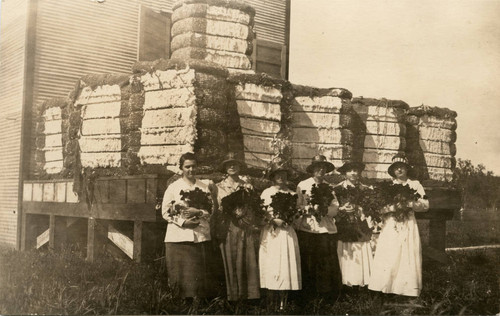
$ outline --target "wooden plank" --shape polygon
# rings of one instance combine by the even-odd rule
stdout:
[[[126,189],[127,185],[126,182],[127,180],[114,179],[109,181],[109,199],[108,203],[118,204],[125,203],[126,203]]]
[[[43,186],[43,201],[52,202],[53,202],[55,198],[54,194],[55,192],[55,188],[54,183],[44,183]]]
[[[23,201],[31,201],[32,199],[33,189],[33,185],[34,184],[25,182],[23,185]]]
[[[54,201],[57,202],[66,202],[66,182],[56,182],[55,185],[55,194],[54,192],[55,197]]]
[[[146,180],[144,179],[129,179],[131,180],[127,180],[127,203],[146,203]]]
[[[66,218],[60,216],[50,215],[49,230],[49,249],[61,249],[66,242],[67,236],[67,229],[66,231],[67,223]]]
[[[110,223],[108,226],[108,231],[107,235],[109,240],[111,241],[126,254],[129,258],[133,259],[134,257],[134,243],[131,238],[130,238],[124,234],[123,234],[119,231]]]
[[[86,218],[93,217],[100,219],[119,220],[126,220],[133,221],[137,220],[149,222],[153,222],[156,221],[156,212],[154,203],[138,203],[104,204],[94,204],[92,211],[89,211],[86,203],[69,203],[47,202],[23,202],[24,213],[33,214],[55,215],[62,216]]]
[[[133,252],[133,259],[137,262],[141,262],[142,252],[142,244],[143,226],[143,222],[141,221],[135,221],[134,224],[134,231]]]
[[[43,199],[43,184],[41,183],[34,183],[33,186],[33,197],[32,201],[42,201]]]
[[[158,179],[145,179],[147,180],[146,185],[146,203],[156,203],[157,193],[158,183]]]
[[[97,224],[95,218],[90,218],[88,219],[87,240],[87,255],[86,260],[93,262],[95,258],[96,244],[96,228]]]
[[[46,229],[43,233],[38,236],[37,235],[36,242],[36,249],[38,249],[44,245],[49,242],[50,230],[51,229]]]
[[[283,45],[281,51],[281,77],[282,79],[286,79],[287,77],[287,49],[286,45]]]
[[[73,182],[67,182],[66,185],[66,202],[71,203],[78,203],[79,200],[78,195],[73,192]]]
[[[95,187],[94,194],[97,203],[109,203],[109,180],[98,180]]]
[[[447,209],[458,210],[462,207],[461,195],[459,190],[444,188],[438,188],[434,187],[432,188],[425,188],[426,194],[429,200],[430,208],[437,209]]]

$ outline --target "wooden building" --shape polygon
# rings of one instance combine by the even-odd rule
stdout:
[[[23,182],[36,177],[34,165],[34,109],[45,100],[60,96],[66,96],[73,87],[77,79],[86,74],[101,73],[130,73],[132,64],[138,60],[151,60],[170,57],[170,16],[174,0],[168,0],[16,0],[3,0],[1,9],[0,72],[0,204],[0,243],[20,248],[23,189]],[[290,0],[277,0],[271,1],[247,0],[256,9],[255,26],[256,38],[254,42],[253,67],[258,72],[266,72],[276,76],[287,77],[290,12]]]

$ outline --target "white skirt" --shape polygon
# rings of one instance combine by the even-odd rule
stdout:
[[[259,254],[260,286],[271,290],[300,290],[302,287],[300,255],[297,236],[293,228],[289,226],[285,227],[278,227],[275,229],[267,225],[261,233],[261,240]]]
[[[404,222],[396,222],[393,217],[389,217],[384,224],[377,242],[377,247],[374,258],[373,267],[368,288],[371,290],[409,296],[419,296],[422,288],[422,267],[421,244],[417,223],[413,213],[408,220]]]
[[[373,256],[370,241],[362,242],[348,242],[338,241],[337,254],[338,252],[339,263],[342,275],[342,283],[349,286],[363,286],[368,285],[373,262]]]

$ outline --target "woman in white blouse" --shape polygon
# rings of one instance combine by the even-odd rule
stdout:
[[[371,290],[408,296],[419,296],[422,288],[422,266],[421,243],[416,219],[412,211],[409,218],[401,222],[397,222],[393,216],[388,216],[384,221],[377,244],[371,275],[368,288]],[[407,185],[418,192],[421,197],[417,201],[411,202],[409,206],[416,212],[428,211],[429,206],[429,202],[425,197],[425,192],[423,187],[418,180],[410,180],[408,176],[411,168],[404,155],[397,155],[392,158],[393,163],[389,167],[388,172],[393,178],[393,183],[398,184]],[[392,211],[388,207],[387,211]]]
[[[177,287],[182,298],[195,298],[211,296],[213,284],[211,278],[211,272],[208,264],[211,260],[209,217],[212,210],[192,208],[181,199],[181,191],[191,191],[197,188],[209,194],[209,186],[194,177],[194,170],[197,164],[195,155],[191,153],[184,153],[180,159],[179,166],[182,172],[182,177],[169,185],[164,194],[162,205],[162,215],[168,222],[165,239],[166,249],[166,257],[169,285]]]

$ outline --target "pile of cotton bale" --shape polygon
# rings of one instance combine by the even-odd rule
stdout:
[[[172,21],[172,39],[171,43],[172,59],[199,59],[216,63],[225,67],[230,71],[250,71],[252,67],[250,57],[252,52],[253,30],[255,11],[251,6],[239,1],[209,0],[185,0],[177,3],[173,6]]]
[[[291,114],[292,120],[291,124],[292,128],[292,164],[297,168],[302,171],[310,164],[311,160],[314,156],[319,154],[323,155],[337,167],[343,164],[344,161],[350,159],[352,154],[354,137],[352,129],[352,109],[350,102],[352,95],[348,90],[339,88],[321,89],[306,86],[294,85],[293,90],[294,97],[292,101]]]
[[[279,79],[270,77],[264,74],[241,74],[230,76],[229,81],[234,84],[236,105],[243,142],[244,159],[247,165],[251,168],[258,168],[263,169],[267,168],[272,160],[279,156],[286,159],[290,159],[290,144],[289,99],[283,91],[287,89],[288,85],[286,81]]]
[[[53,176],[62,174],[64,167],[63,154],[63,150],[68,141],[67,133],[63,132],[67,129],[68,121],[68,113],[70,104],[70,100],[66,98],[54,98],[43,102],[35,114],[36,126],[36,135],[35,137],[36,149],[34,154],[35,158],[35,175],[42,177],[47,176]]]
[[[417,177],[422,180],[452,181],[453,177],[453,170],[457,164],[455,159],[456,149],[455,143],[456,139],[456,131],[457,124],[456,120],[457,112],[445,108],[431,107],[423,105],[422,106],[410,108],[406,119],[407,127],[407,141],[406,154],[410,162],[414,167]]]
[[[410,106],[404,102],[397,100],[362,98],[354,98],[351,103],[355,114],[353,119],[354,121],[356,138],[354,155],[356,160],[360,160],[364,162],[366,167],[362,174],[367,178],[380,179],[389,179],[390,175],[387,172],[388,168],[392,161],[393,156],[404,151],[406,147],[406,135],[405,112]]]
[[[178,172],[178,164],[180,156],[186,152],[194,152],[197,156],[199,164],[209,172],[215,168],[221,162],[228,150],[227,139],[228,129],[232,126],[228,123],[231,111],[228,107],[229,86],[226,80],[228,74],[227,70],[215,64],[202,61],[193,60],[181,62],[171,60],[152,63],[139,63],[134,67],[133,86],[138,86],[144,95],[144,114],[140,130],[140,145],[138,156],[141,165],[157,165]]]

